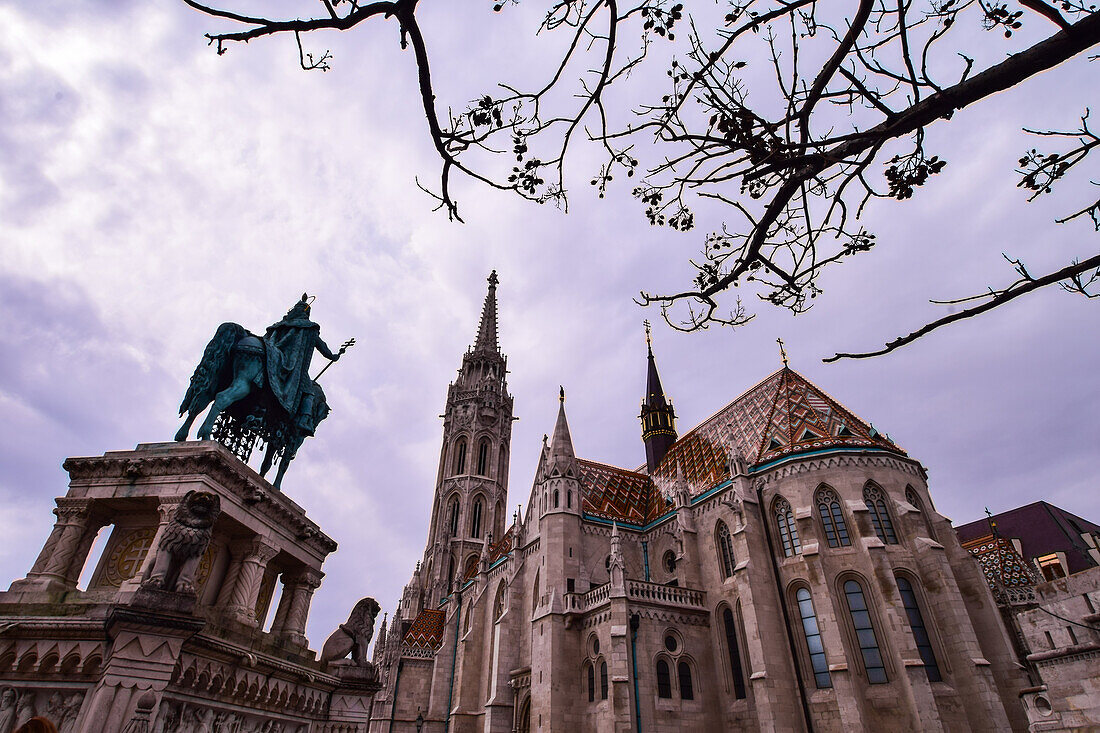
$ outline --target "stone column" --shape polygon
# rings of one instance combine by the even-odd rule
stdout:
[[[40,554],[26,578],[12,583],[11,590],[70,590],[75,588],[77,578],[72,577],[80,572],[96,532],[103,523],[93,526],[91,510],[92,501],[88,499],[59,498],[54,513],[58,517],[55,525]]]
[[[268,562],[276,556],[278,549],[266,543],[260,538],[256,538],[249,546],[240,566],[226,610],[229,615],[242,623],[255,627],[258,621],[254,612],[260,588]]]
[[[324,573],[310,570],[295,579],[289,587],[284,589],[284,599],[289,591],[291,598],[282,632],[289,640],[304,646],[307,642],[304,632],[313,593],[320,584]]]
[[[121,589],[124,591],[137,589],[147,576],[155,560],[156,551],[164,531],[166,527],[173,517],[177,508],[182,500],[182,497],[169,497],[160,499],[157,508],[159,519],[159,524],[147,550],[140,568],[134,576],[123,583]]]

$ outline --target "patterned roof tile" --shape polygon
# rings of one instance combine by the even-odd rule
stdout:
[[[653,476],[658,483],[674,480],[678,465],[696,495],[728,477],[729,452],[734,445],[750,465],[757,465],[805,452],[837,447],[885,448],[905,455],[902,450],[793,370],[784,368],[757,384],[674,443]]]
[[[605,518],[643,525],[665,513],[671,505],[657,489],[650,477],[642,473],[578,458],[583,489],[582,506],[587,513]]]
[[[424,609],[418,615],[406,633],[403,640],[403,645],[416,649],[427,649],[434,650],[438,649],[442,642],[444,632],[445,614],[442,610],[434,609]]]

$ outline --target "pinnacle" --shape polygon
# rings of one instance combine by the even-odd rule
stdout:
[[[473,347],[473,351],[487,351],[494,354],[499,351],[497,335],[497,318],[496,287],[499,281],[495,270],[493,270],[487,280],[489,285],[482,312],[477,338]]]

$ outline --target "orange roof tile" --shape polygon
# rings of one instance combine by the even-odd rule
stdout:
[[[661,494],[650,477],[641,473],[578,458],[581,471],[581,480],[583,488],[582,507],[587,513],[605,518],[643,525],[662,515],[671,507],[671,503]]]
[[[735,445],[749,465],[757,465],[805,452],[838,447],[883,448],[905,455],[902,450],[793,370],[785,367],[754,386],[674,443],[653,475],[657,481],[675,479],[678,463],[695,494],[727,478],[729,451]]]
[[[442,610],[432,609],[424,609],[418,615],[404,636],[403,644],[410,647],[420,649],[436,649],[441,645],[444,631],[445,614]]]

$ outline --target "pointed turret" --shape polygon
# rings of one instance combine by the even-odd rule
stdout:
[[[579,472],[572,443],[564,406],[565,397],[564,389],[560,386],[559,399],[559,411],[548,456],[547,469],[549,473],[554,474],[577,476]]]
[[[499,281],[495,270],[493,270],[487,280],[489,284],[483,307],[477,338],[472,351],[486,351],[494,354],[499,351],[497,337],[497,318],[496,287]]]
[[[675,415],[673,407],[664,394],[652,349],[649,321],[645,323],[648,357],[648,364],[646,393],[641,408],[642,438],[645,445],[648,472],[651,474],[657,469],[668,450],[678,437],[675,428]]]

